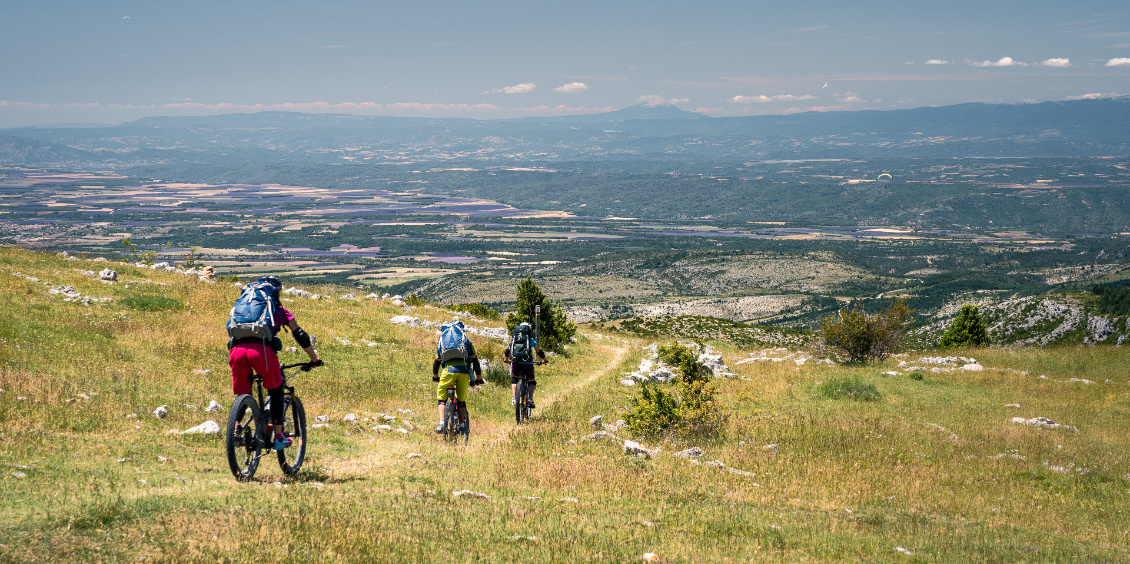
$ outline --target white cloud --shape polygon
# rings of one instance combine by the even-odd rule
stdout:
[[[521,94],[528,93],[534,90],[537,86],[533,83],[522,83],[513,86],[509,86],[499,89],[494,89],[484,92],[484,94],[494,93],[517,94]]]
[[[1104,65],[1108,67],[1130,65],[1130,58],[1112,58]]]
[[[644,95],[637,98],[636,102],[642,104],[649,106],[672,105],[679,103],[684,103],[690,100],[686,98],[675,98],[667,99],[658,95]]]
[[[949,61],[938,59],[931,59],[924,62],[924,64],[931,65],[947,65],[952,63]]]
[[[1112,98],[1120,96],[1115,93],[1096,93],[1092,92],[1076,96],[1069,96],[1064,99],[1067,100],[1090,100],[1106,98]]]
[[[817,25],[819,26],[814,26],[795,29],[791,31],[799,33],[806,33],[820,30],[825,29],[829,26],[825,25]]]
[[[799,96],[784,94],[783,95],[765,96],[767,95],[749,96],[740,95],[732,97],[731,100],[736,103],[749,103],[754,102],[758,103],[781,102],[788,102],[814,99],[817,97],[810,95],[803,95]]]
[[[589,87],[583,82],[574,82],[565,84],[554,89],[555,92],[570,93],[582,92],[583,91],[588,90]]]
[[[1038,63],[1042,66],[1055,67],[1067,67],[1072,66],[1068,58],[1051,58]]]
[[[977,67],[998,67],[1021,66],[1027,66],[1027,64],[1022,62],[1016,61],[1010,57],[1004,57],[996,61],[970,62],[969,65]]]
[[[849,92],[842,95],[834,95],[834,99],[838,102],[843,103],[857,103],[866,101],[859,97],[854,94]]]

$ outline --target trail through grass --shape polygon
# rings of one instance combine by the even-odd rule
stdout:
[[[1130,381],[1124,370],[1130,355],[1125,347],[966,350],[983,365],[982,371],[928,363],[929,351],[862,367],[767,361],[737,363],[754,351],[718,345],[737,378],[716,381],[729,420],[721,436],[649,441],[662,452],[652,459],[625,456],[620,441],[584,442],[592,415],[617,420],[632,391],[618,380],[637,366],[647,344],[617,335],[580,339],[538,374],[538,408],[527,425],[514,426],[509,385],[490,384],[471,391],[472,440],[465,447],[446,444],[432,434],[436,405],[430,374],[435,329],[392,325],[388,319],[407,312],[385,301],[341,299],[343,288],[305,288],[330,299],[284,301],[318,342],[328,366],[293,377],[312,426],[321,415],[330,421],[310,431],[307,464],[296,478],[285,478],[272,459],[265,459],[254,482],[237,483],[228,472],[220,437],[168,434],[213,419],[221,423],[232,400],[223,329],[236,287],[129,266],[117,266],[120,282],[106,285],[82,273],[106,265],[0,248],[0,508],[0,561],[296,561],[300,562],[439,561],[634,561],[650,551],[671,562],[803,561],[978,562],[1129,561]],[[85,305],[48,292],[43,280],[114,302]],[[1013,423],[1041,416],[1079,429],[1075,433]],[[481,355],[496,360],[505,344],[475,338]],[[824,392],[840,388],[827,382],[847,382],[871,401]],[[411,313],[437,322],[451,317],[446,310],[421,307]],[[698,464],[671,454],[693,445],[705,451]],[[225,405],[219,414],[203,412],[211,399]],[[165,420],[151,415],[162,404],[170,409]],[[301,361],[302,354],[283,353],[283,362]]]

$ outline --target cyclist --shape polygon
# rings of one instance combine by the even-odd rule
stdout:
[[[511,344],[503,352],[504,361],[511,364],[512,386],[512,406],[516,401],[517,384],[520,379],[524,379],[528,382],[527,404],[530,409],[534,408],[533,394],[536,388],[533,357],[532,352],[536,352],[543,365],[549,364],[546,355],[540,347],[536,339],[531,335],[532,329],[528,322],[522,322],[515,328]]]
[[[462,433],[468,417],[466,402],[468,384],[479,385],[484,384],[480,363],[473,345],[463,332],[463,324],[457,321],[442,325],[440,342],[437,348],[437,355],[433,362],[432,373],[432,380],[438,383],[437,392],[439,423],[435,430],[436,434],[445,432],[444,413],[447,399],[446,390],[449,386],[455,385],[458,414]],[[444,338],[441,334],[449,327],[457,329],[461,340],[461,352],[448,360],[442,360],[441,356],[445,356],[444,351]],[[473,382],[469,378],[473,370],[476,378]],[[439,371],[443,368],[442,377]]]
[[[292,313],[278,303],[277,298],[282,289],[282,282],[274,276],[264,276],[257,282],[266,284],[274,289],[275,303],[273,314],[274,325],[271,329],[273,337],[270,341],[255,337],[229,339],[229,364],[231,368],[233,394],[251,394],[251,378],[253,371],[261,375],[270,399],[270,424],[268,428],[273,430],[273,448],[278,451],[290,446],[293,440],[283,435],[284,403],[282,373],[277,353],[282,349],[282,341],[276,336],[283,326],[288,328],[297,344],[306,352],[312,365],[321,367],[322,363],[312,345],[311,337],[298,324]]]

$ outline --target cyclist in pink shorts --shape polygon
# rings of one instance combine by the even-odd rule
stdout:
[[[288,328],[296,342],[309,357],[312,364],[320,367],[322,363],[313,347],[310,336],[298,324],[293,314],[278,303],[273,312],[272,340],[266,340],[254,337],[229,340],[229,363],[232,373],[232,392],[237,395],[251,393],[252,387],[251,378],[253,371],[261,375],[270,400],[270,418],[273,425],[274,449],[281,450],[291,445],[291,439],[283,436],[282,420],[284,415],[284,406],[282,373],[277,353],[282,347],[282,341],[276,336],[283,326]],[[265,276],[258,281],[274,287],[275,303],[282,288],[281,281],[273,276]]]

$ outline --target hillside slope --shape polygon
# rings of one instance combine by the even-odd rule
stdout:
[[[409,312],[387,300],[342,297],[347,288],[304,288],[326,299],[295,298],[285,304],[314,336],[327,366],[293,379],[310,418],[328,417],[311,435],[305,470],[292,480],[266,462],[253,482],[237,483],[227,471],[220,437],[168,433],[227,415],[203,412],[210,401],[231,405],[222,326],[236,291],[231,281],[208,282],[174,272],[0,248],[0,516],[0,561],[489,561],[633,561],[650,552],[667,561],[1126,561],[1130,473],[1125,347],[966,351],[964,359],[910,355],[867,368],[811,363],[802,351],[719,348],[735,377],[716,380],[719,404],[728,416],[722,436],[643,440],[661,451],[650,459],[624,455],[621,442],[584,440],[595,414],[614,422],[635,389],[619,382],[646,354],[645,343],[591,332],[538,374],[540,404],[528,426],[514,427],[505,384],[484,386],[470,396],[474,435],[466,447],[447,446],[430,435],[435,407],[430,371],[435,329],[393,324],[401,314],[439,322],[451,312],[423,307]],[[880,396],[874,401],[837,400],[830,383],[872,384]],[[475,337],[482,356],[497,359],[502,343]],[[1072,427],[1053,429],[1013,422],[1040,417]],[[110,265],[119,281],[104,284],[94,274]],[[705,453],[694,460],[671,455],[694,445]],[[161,405],[169,406],[165,420],[151,415]],[[605,429],[628,439],[627,429]],[[388,421],[394,432],[373,430]]]

